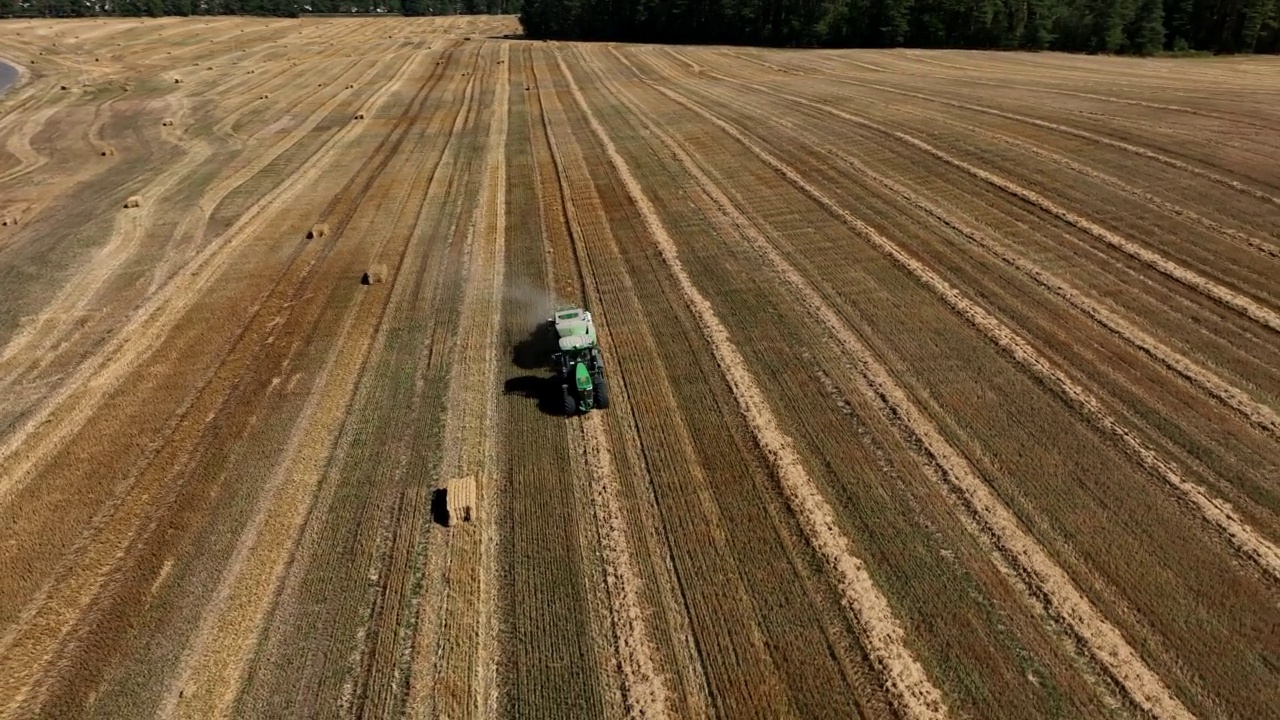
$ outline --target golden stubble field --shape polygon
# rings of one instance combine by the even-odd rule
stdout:
[[[0,102],[0,707],[9,717],[1038,717],[1274,718],[1280,707],[1280,60],[1154,60],[967,52],[801,51],[524,42],[505,18],[263,20],[240,18],[2,22],[0,55],[26,71]],[[520,351],[554,302],[585,303],[596,317],[614,396],[610,409],[570,420],[545,412],[548,373]],[[435,489],[473,477],[478,514],[448,528],[435,521]],[[387,282],[362,285],[362,273],[381,264]]]

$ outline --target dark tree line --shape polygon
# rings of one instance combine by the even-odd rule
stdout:
[[[296,17],[304,13],[332,14],[337,13],[382,13],[412,15],[507,14],[520,12],[520,0],[0,0],[0,17],[166,16],[223,15],[227,14]]]
[[[520,19],[527,35],[539,38],[678,43],[752,44],[781,46],[987,48],[1152,54],[1164,51],[1280,52],[1280,0],[524,0]]]

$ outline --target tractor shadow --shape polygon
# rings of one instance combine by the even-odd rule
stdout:
[[[563,416],[561,389],[554,374],[546,375],[527,374],[507,379],[504,386],[504,394],[519,396],[536,401],[539,411],[549,416]],[[512,363],[521,370],[551,372],[552,357],[557,347],[555,329],[545,324],[537,327],[526,337],[513,346]]]

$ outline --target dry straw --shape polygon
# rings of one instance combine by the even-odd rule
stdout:
[[[447,513],[447,524],[451,525],[458,521],[469,522],[475,519],[477,502],[477,483],[473,476],[450,479],[445,489],[445,502]]]
[[[126,208],[136,208],[140,207],[141,203],[141,196],[131,196],[125,201],[124,206]]]

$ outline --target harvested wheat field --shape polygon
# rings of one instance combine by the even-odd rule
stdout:
[[[1280,59],[1151,60],[957,51],[786,51],[521,41],[514,17],[469,18],[23,20],[0,23],[0,53],[22,76],[0,99],[0,698],[5,717],[532,717],[1264,718],[1280,716]],[[536,327],[561,302],[590,308],[609,373],[611,406],[562,418],[551,369],[528,352]]]

